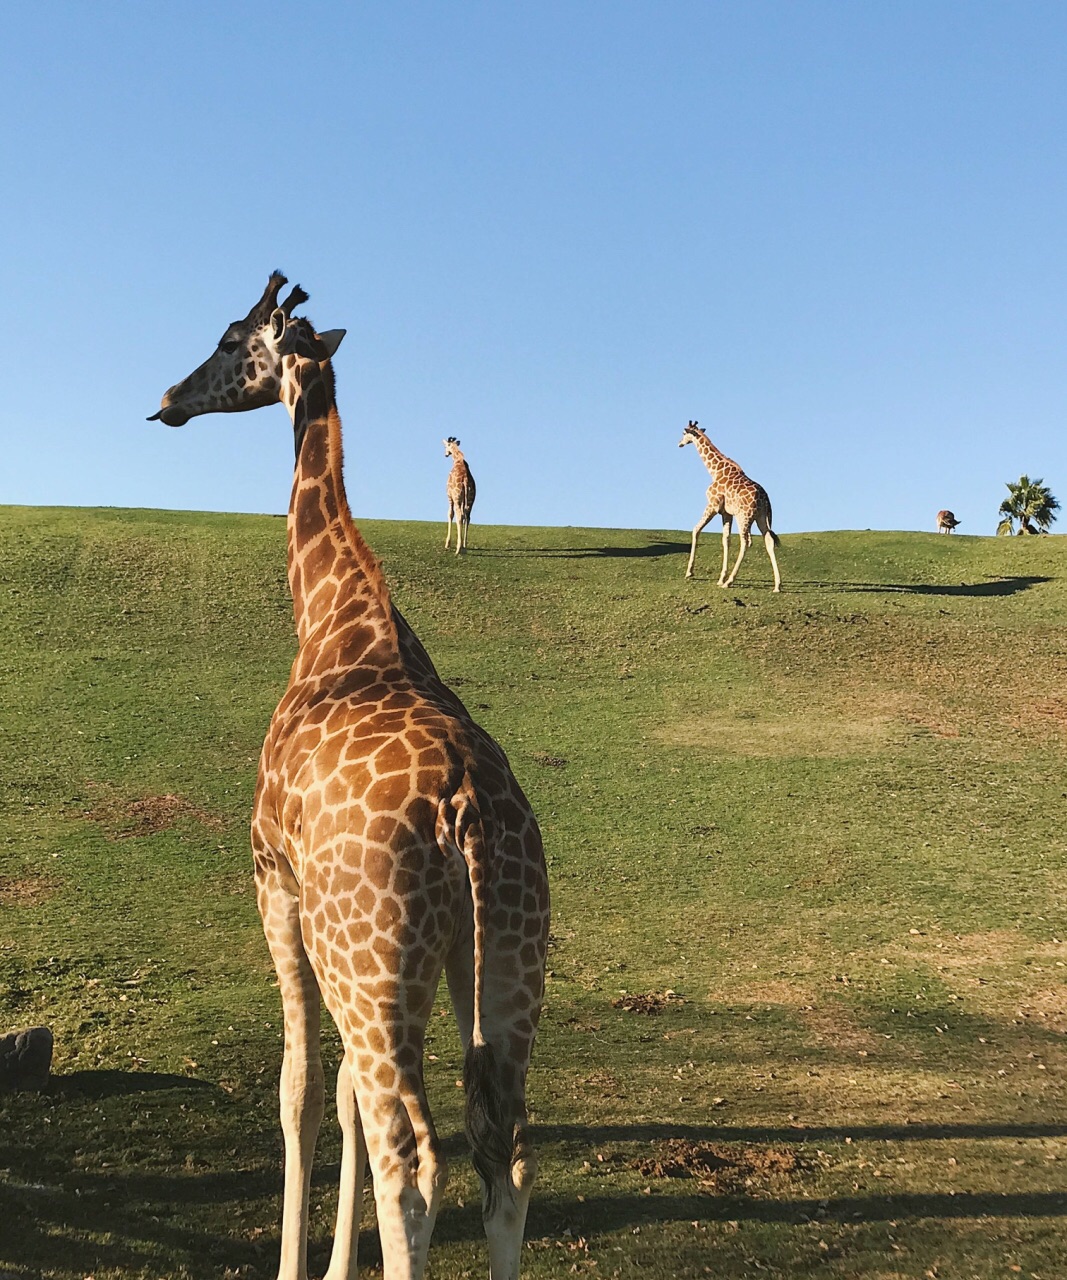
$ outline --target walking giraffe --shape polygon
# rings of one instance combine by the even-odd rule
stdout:
[[[781,590],[781,580],[775,552],[779,539],[773,531],[770,499],[763,487],[750,479],[737,464],[720,452],[711,442],[695,421],[690,420],[679,442],[680,447],[693,443],[712,477],[712,484],[707,490],[707,505],[701,519],[694,528],[686,576],[692,578],[699,534],[716,515],[721,515],[723,522],[723,560],[718,585],[724,587],[732,586],[751,541],[750,527],[754,522],[764,535],[764,541],[773,569],[775,593]],[[740,541],[739,551],[732,572],[727,576],[730,537],[733,517],[738,518]]]
[[[343,1134],[339,1206],[328,1280],[353,1280],[366,1159],[372,1170],[385,1280],[414,1280],[422,1275],[446,1172],[423,1084],[424,1030],[444,968],[464,1048],[467,1126],[482,1190],[492,1280],[515,1280],[536,1163],[527,1128],[525,1082],[543,994],[549,911],[546,871],[538,825],[502,751],[439,678],[423,646],[392,603],[379,563],[353,523],[343,484],[340,426],[331,361],[345,331],[321,332],[291,312],[308,298],[299,285],[278,305],[285,277],[276,272],[246,318],[230,325],[209,360],[166,393],[155,419],[176,427],[203,413],[249,410],[281,400],[292,417],[297,458],[288,519],[288,568],[299,646],[286,691],[273,717],[262,751],[252,819],[252,840],[258,905],[281,991],[285,1031],[280,1096],[285,1161],[280,1280],[305,1280],[311,1160],[325,1100],[319,1041],[319,992],[340,1031],[344,1052],[337,1079],[338,1115]]]
[[[443,441],[446,456],[453,458],[453,464],[447,480],[448,520],[445,547],[449,548],[453,521],[455,520],[457,532],[456,556],[466,549],[470,515],[476,497],[476,488],[473,476],[459,447],[461,441],[451,436]]]
[[[960,522],[950,510],[945,509],[938,511],[936,519],[938,533],[951,534]]]

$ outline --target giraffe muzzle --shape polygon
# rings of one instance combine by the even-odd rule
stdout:
[[[150,416],[145,420],[150,421],[160,420],[166,425],[172,427],[179,427],[184,425],[189,421],[190,415],[186,412],[174,406],[165,406],[156,413]]]

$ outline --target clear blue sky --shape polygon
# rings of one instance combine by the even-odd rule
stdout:
[[[336,362],[352,506],[361,516],[444,519],[443,436],[459,435],[480,486],[475,521],[689,528],[701,511],[706,476],[694,452],[675,445],[690,416],[770,491],[780,531],[842,527],[931,528],[938,507],[952,507],[968,532],[992,532],[1005,481],[1027,470],[1067,496],[1067,4],[1032,0],[567,0],[356,4],[36,3],[4,6],[0,35],[5,124],[0,136],[0,240],[5,270],[2,502],[283,511],[289,495],[292,439],[284,409],[198,419],[179,431],[144,422],[165,389],[208,356],[226,323],[246,312],[275,266],[310,290],[307,312],[320,327],[349,329]]]

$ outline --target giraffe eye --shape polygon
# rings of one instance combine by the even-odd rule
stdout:
[[[235,340],[228,340],[220,343],[220,350],[227,355],[232,354],[237,350],[238,344]]]

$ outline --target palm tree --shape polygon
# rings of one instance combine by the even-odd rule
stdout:
[[[1010,495],[1000,505],[999,512],[1002,518],[996,529],[997,535],[1011,535],[1015,533],[1014,522],[1019,523],[1018,534],[1047,533],[1050,525],[1055,521],[1060,504],[1040,478],[1032,480],[1024,473],[1017,483],[1006,482]]]

